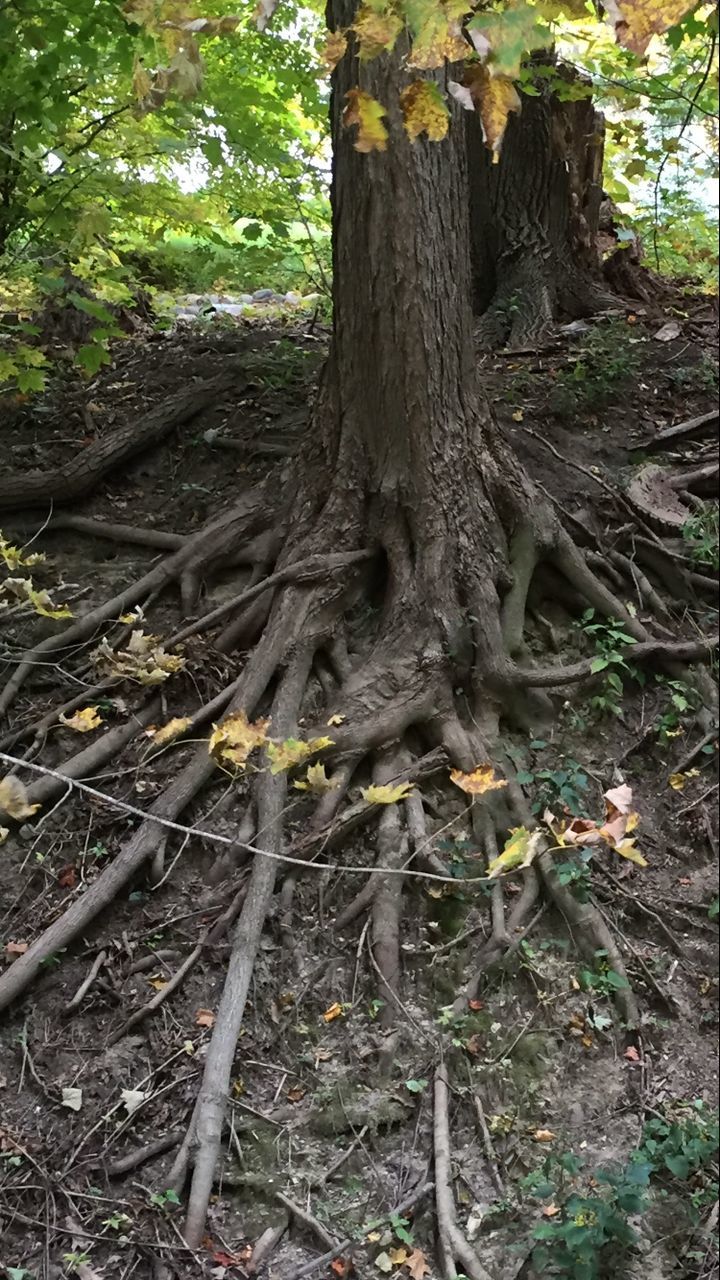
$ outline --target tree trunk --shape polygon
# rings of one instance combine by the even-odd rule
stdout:
[[[521,346],[537,340],[553,320],[561,316],[570,319],[591,314],[617,304],[602,279],[601,256],[597,241],[602,194],[604,119],[588,96],[562,101],[542,75],[533,83],[538,96],[522,94],[522,112],[510,114],[500,162],[495,164],[484,145],[477,116],[468,112],[466,125],[469,162],[474,311],[481,316],[480,338],[489,344]],[[551,69],[574,91],[583,86],[575,71],[554,66],[545,53],[541,69]]]

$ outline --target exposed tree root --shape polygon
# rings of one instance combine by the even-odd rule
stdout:
[[[436,1067],[434,1086],[434,1139],[435,1193],[441,1262],[444,1280],[456,1280],[458,1273],[456,1262],[460,1264],[463,1273],[471,1280],[492,1280],[458,1226],[452,1188],[452,1161],[448,1110],[449,1104],[449,1086],[446,1065],[442,1063]]]
[[[189,421],[234,384],[238,374],[226,370],[222,375],[193,388],[184,385],[179,392],[148,412],[139,422],[133,420],[109,433],[52,473],[30,472],[15,479],[9,490],[0,492],[0,510],[42,506],[58,502],[71,502],[89,493],[108,472],[145,450],[159,443],[170,430]]]
[[[160,698],[151,699],[147,706],[131,714],[128,721],[108,731],[59,766],[57,772],[71,779],[90,777],[118,756],[127,744],[156,719],[161,709]],[[55,799],[63,791],[63,783],[58,777],[45,776],[28,788],[28,802],[44,805]]]
[[[276,880],[277,862],[256,854],[240,919],[236,927],[227,975],[206,1059],[201,1089],[191,1123],[190,1151],[193,1157],[193,1168],[184,1233],[189,1247],[197,1247],[204,1233],[207,1209],[212,1189],[221,1141],[236,1045],[242,1022],[256,954]],[[298,653],[281,683],[273,703],[273,722],[281,736],[291,736],[295,727],[315,648],[306,648]],[[264,773],[258,780],[258,842],[276,854],[281,852],[282,815],[287,791],[287,775]]]

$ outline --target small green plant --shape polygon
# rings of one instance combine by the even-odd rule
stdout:
[[[533,1267],[541,1274],[549,1273],[564,1280],[602,1280],[621,1274],[621,1268],[636,1243],[636,1235],[629,1221],[630,1217],[641,1212],[645,1207],[651,1168],[646,1162],[633,1161],[620,1170],[600,1170],[594,1176],[590,1194],[570,1193],[557,1215],[537,1226],[533,1234],[536,1244],[532,1256]],[[551,1194],[557,1194],[555,1188],[551,1186]]]
[[[668,379],[677,390],[714,393],[718,387],[718,365],[704,351],[693,365],[683,365],[676,368],[671,367],[668,371]]]
[[[693,1223],[698,1220],[702,1210],[714,1204],[718,1196],[717,1166],[720,1135],[717,1113],[710,1110],[702,1100],[698,1099],[691,1103],[675,1104],[667,1108],[666,1115],[653,1116],[645,1124],[638,1154],[651,1164],[654,1176],[665,1190],[680,1192],[680,1198],[689,1209]],[[683,1184],[689,1184],[691,1189],[689,1197]]]
[[[569,887],[576,898],[583,903],[588,901],[591,882],[590,864],[593,856],[593,850],[589,848],[579,848],[576,855],[556,865],[556,871],[560,885]]]
[[[573,758],[560,755],[556,768],[538,767],[533,763],[528,765],[523,753],[515,751],[511,753],[518,764],[517,781],[521,786],[533,788],[532,811],[537,814],[542,813],[548,808],[557,810],[558,806],[562,812],[569,813],[574,817],[581,815],[585,808],[584,793],[588,786],[588,778],[581,765]],[[530,751],[543,752],[548,744],[539,738],[530,742]]]
[[[170,1188],[160,1192],[151,1193],[149,1198],[152,1205],[166,1212],[180,1205],[180,1200],[176,1192]]]
[[[627,661],[622,650],[636,643],[635,639],[624,631],[621,624],[612,619],[598,618],[594,609],[590,608],[584,612],[578,625],[582,633],[592,644],[595,655],[591,663],[591,672],[596,673],[605,672],[601,688],[590,698],[590,707],[598,715],[612,714],[619,717],[622,713],[622,700],[624,693],[623,677],[643,683],[643,673]]]
[[[712,567],[716,572],[720,567],[720,509],[717,502],[705,502],[685,523],[682,528],[682,534],[691,558],[701,565]]]
[[[405,1082],[405,1086],[408,1091],[414,1094],[419,1094],[423,1092],[427,1089],[429,1083],[427,1079],[421,1078],[419,1079],[409,1079]]]
[[[622,321],[611,321],[592,330],[583,341],[577,359],[558,377],[550,397],[549,408],[560,417],[568,417],[579,411],[595,410],[607,404],[639,368],[639,354],[628,340],[628,328]]]
[[[659,740],[663,746],[684,732],[684,718],[688,712],[697,711],[701,701],[698,693],[682,680],[669,680],[659,675],[656,680],[667,692],[667,705],[658,718],[656,727]],[[714,752],[714,747],[710,743],[706,755]]]
[[[578,977],[582,990],[600,997],[611,999],[617,991],[628,988],[628,982],[624,977],[609,967],[607,963],[607,952],[603,950],[596,950],[595,955],[596,965],[594,969],[584,968],[579,972]]]
[[[67,1252],[62,1255],[65,1266],[72,1272],[79,1273],[81,1268],[87,1268],[90,1264],[90,1255],[86,1252]]]

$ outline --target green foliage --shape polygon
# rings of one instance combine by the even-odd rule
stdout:
[[[550,1275],[566,1280],[609,1280],[625,1272],[637,1238],[630,1220],[647,1211],[654,1200],[672,1198],[673,1210],[691,1231],[717,1198],[718,1118],[701,1100],[669,1105],[666,1115],[653,1116],[645,1124],[638,1148],[624,1167],[598,1170],[588,1181],[583,1169],[583,1162],[570,1152],[550,1156],[519,1185],[530,1196],[551,1202],[546,1218],[534,1231],[533,1268],[541,1275]]]
[[[647,1163],[636,1161],[617,1171],[611,1169],[599,1170],[594,1179],[596,1186],[589,1195],[570,1194],[565,1201],[560,1214],[535,1228],[534,1238],[537,1242],[532,1255],[533,1266],[541,1274],[549,1273],[567,1280],[598,1280],[617,1275],[636,1242],[636,1235],[628,1218],[643,1211],[647,1203],[646,1195],[651,1171]]]
[[[659,740],[664,745],[672,739],[681,735],[684,731],[685,719],[688,714],[697,711],[702,701],[697,691],[684,681],[668,679],[659,675],[656,679],[666,699],[665,708],[658,717],[656,727]],[[709,753],[714,751],[713,746],[709,744]]]
[[[702,351],[697,361],[689,365],[672,366],[668,369],[667,376],[674,387],[682,392],[716,393],[718,389],[719,378],[718,373],[718,363]]]
[[[629,381],[640,367],[640,358],[637,349],[632,343],[628,327],[624,321],[614,320],[594,327],[580,345],[578,355],[567,369],[563,370],[554,385],[549,402],[550,409],[561,418],[571,417],[578,412],[594,411],[607,405]]]
[[[574,817],[582,814],[585,806],[585,793],[588,786],[588,777],[580,763],[568,756],[560,755],[556,767],[538,767],[538,763],[528,762],[523,752],[512,750],[511,754],[518,766],[517,781],[521,786],[532,788],[532,811],[536,814],[541,814],[548,808],[570,813]],[[529,745],[532,752],[543,753],[549,744],[539,739],[533,739]]]
[[[622,700],[624,693],[623,678],[630,678],[638,682],[643,683],[643,674],[638,668],[627,662],[622,650],[636,643],[635,639],[622,629],[622,625],[614,620],[598,618],[594,609],[590,608],[584,612],[578,625],[584,636],[591,642],[595,655],[591,664],[592,673],[604,673],[601,689],[590,698],[590,707],[598,715],[612,714],[618,716],[622,715]]]
[[[692,559],[702,566],[709,566],[716,571],[720,568],[720,513],[717,502],[706,502],[683,525],[682,534]]]

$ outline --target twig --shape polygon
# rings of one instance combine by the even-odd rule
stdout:
[[[486,1158],[494,1184],[501,1200],[505,1198],[506,1193],[504,1183],[500,1172],[497,1158],[480,1096],[474,1089],[469,1063],[467,1063],[468,1075],[473,1095],[475,1109]]]
[[[311,1231],[327,1249],[332,1250],[336,1247],[336,1241],[315,1216],[288,1197],[283,1193],[279,1191],[275,1193],[275,1200],[284,1207],[290,1214]]]
[[[109,1177],[119,1177],[135,1169],[141,1165],[178,1145],[182,1140],[183,1130],[175,1130],[156,1139],[143,1147],[134,1150],[107,1165],[106,1170]]]
[[[368,1131],[369,1126],[365,1125],[358,1133],[350,1145],[333,1163],[329,1168],[314,1185],[319,1186],[323,1186],[333,1177],[352,1155],[355,1151],[362,1143],[364,1138]]]
[[[700,754],[705,746],[717,740],[719,731],[717,727],[713,727],[698,742],[670,771],[672,773],[683,773],[692,763],[698,754]]]
[[[69,1013],[80,1005],[84,997],[94,982],[100,971],[107,959],[107,952],[103,950],[99,952],[89,972],[71,999],[66,1005],[64,1010],[65,1014]]]

